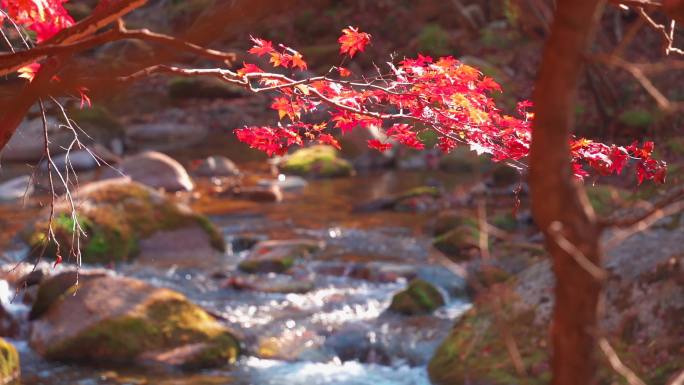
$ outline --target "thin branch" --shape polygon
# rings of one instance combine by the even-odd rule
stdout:
[[[631,385],[646,385],[630,368],[623,364],[619,357],[615,351],[609,343],[606,338],[600,338],[598,342],[600,348],[607,358],[612,368],[619,374]]]
[[[602,281],[608,277],[608,273],[603,269],[595,264],[586,257],[583,252],[572,243],[562,234],[563,226],[560,222],[556,221],[549,226],[549,233],[558,246],[575,260],[577,264],[581,267],[597,280]]]
[[[645,221],[657,220],[663,217],[666,210],[672,210],[667,207],[679,204],[684,198],[684,186],[679,186],[666,193],[664,197],[660,199],[656,202],[650,205],[649,209],[635,215],[623,217],[612,217],[599,220],[599,225],[605,228],[607,227],[628,228]]]

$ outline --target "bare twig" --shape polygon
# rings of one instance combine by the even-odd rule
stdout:
[[[608,277],[608,273],[603,269],[595,264],[587,258],[581,250],[567,239],[563,234],[563,226],[560,222],[556,221],[549,226],[549,233],[559,247],[574,259],[577,263],[580,266],[598,281],[604,280]]]
[[[630,368],[623,364],[619,357],[615,351],[609,343],[606,338],[600,338],[598,342],[600,348],[607,358],[612,368],[619,374],[624,377],[628,384],[633,385],[646,385]]]

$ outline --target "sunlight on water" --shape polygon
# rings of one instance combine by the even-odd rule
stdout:
[[[266,360],[251,357],[244,362],[254,384],[267,385],[280,385],[284,384],[293,385],[430,385],[425,367],[410,367],[406,366],[394,367],[388,367],[371,364],[364,364],[354,361],[341,363],[337,361],[326,363],[320,363],[302,362],[288,363],[280,361]]]

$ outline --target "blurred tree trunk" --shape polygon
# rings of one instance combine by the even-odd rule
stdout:
[[[590,385],[596,383],[595,336],[597,321],[597,307],[601,286],[600,282],[578,263],[577,259],[585,258],[595,265],[600,265],[601,253],[599,241],[600,231],[583,189],[576,182],[572,174],[569,144],[572,129],[577,85],[582,73],[583,56],[592,38],[603,8],[601,0],[558,0],[549,39],[546,44],[533,98],[536,112],[531,149],[530,181],[534,219],[545,234],[547,249],[552,257],[556,283],[551,335],[553,350],[552,363],[553,385]]]

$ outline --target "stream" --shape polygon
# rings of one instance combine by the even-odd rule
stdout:
[[[199,267],[191,260],[181,266],[159,267],[153,265],[123,264],[115,268],[118,273],[179,291],[221,319],[242,337],[246,353],[233,368],[190,373],[151,372],[134,369],[93,368],[48,362],[37,356],[24,340],[10,340],[21,351],[22,385],[190,384],[203,385],[235,384],[348,385],[429,385],[426,366],[433,351],[448,333],[454,322],[470,305],[465,296],[463,280],[436,262],[425,228],[433,213],[402,212],[351,213],[354,204],[438,181],[450,189],[464,181],[455,176],[403,171],[373,174],[329,180],[312,180],[302,189],[286,192],[282,203],[260,203],[201,196],[190,201],[195,209],[206,214],[222,230],[229,247],[220,266]],[[286,274],[259,275],[253,278],[266,285],[308,287],[289,293],[272,293],[235,289],[225,283],[235,274],[237,264],[247,255],[248,250],[239,250],[240,240],[246,236],[262,239],[315,239],[326,243],[325,252],[298,264]],[[420,277],[438,286],[447,300],[447,305],[431,315],[407,317],[385,312],[394,293],[402,289],[411,277]],[[11,303],[12,294],[6,285],[0,289],[3,304],[15,314],[28,312],[24,305]],[[16,240],[5,252],[18,261],[25,250]],[[4,214],[26,209],[3,205],[0,209]],[[268,174],[253,177],[270,180]]]

